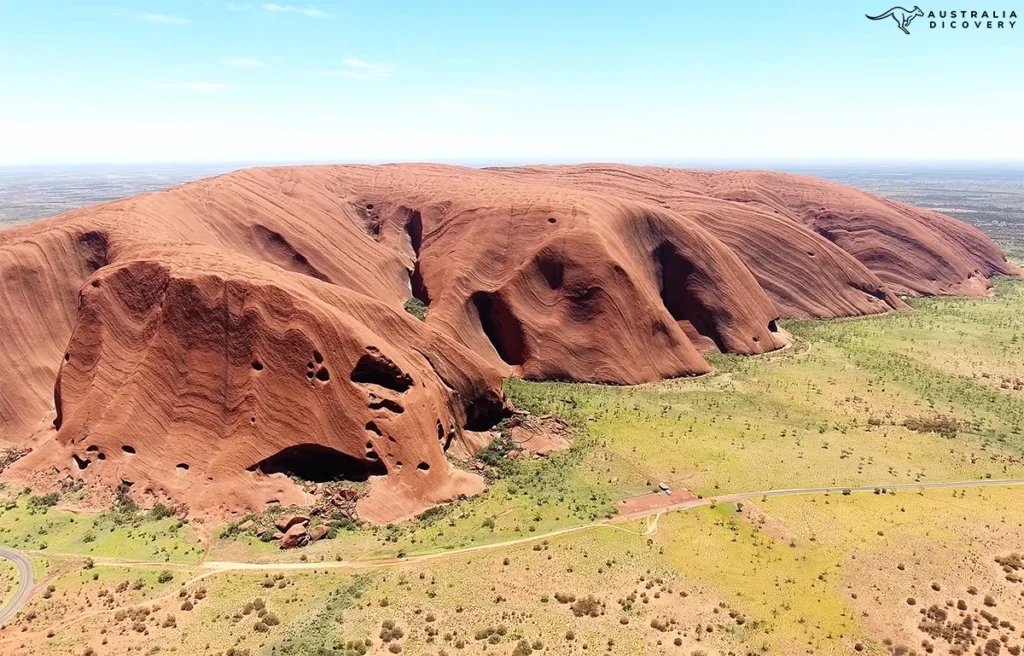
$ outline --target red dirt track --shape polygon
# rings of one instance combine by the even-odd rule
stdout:
[[[479,169],[426,165],[284,167],[246,170],[76,211],[0,231],[0,446],[32,446],[33,452],[4,471],[4,480],[80,478],[107,491],[125,482],[142,503],[181,503],[197,514],[222,515],[260,510],[268,503],[303,504],[303,491],[288,478],[368,480],[370,491],[359,500],[360,517],[392,522],[484,487],[480,476],[450,466],[445,451],[470,449],[476,431],[486,430],[505,413],[502,376],[633,384],[710,371],[702,350],[760,354],[788,344],[776,318],[861,316],[905,307],[898,294],[988,295],[988,276],[1018,273],[984,234],[953,219],[814,178],[755,171],[715,172],[604,165]],[[411,295],[430,305],[426,324],[402,310]]]

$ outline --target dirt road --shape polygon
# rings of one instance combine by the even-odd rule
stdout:
[[[666,512],[690,509],[714,503],[725,503],[758,499],[766,497],[821,494],[863,493],[884,490],[958,489],[967,488],[1024,485],[1024,479],[988,480],[971,481],[828,487],[773,490],[729,494],[712,497],[681,500],[665,497],[670,503],[660,507],[651,507],[635,513],[619,515],[612,519],[582,525],[507,541],[409,556],[401,559],[391,558],[373,560],[311,563],[264,563],[206,562],[201,567],[219,571],[244,570],[365,569],[404,563],[415,563],[447,556],[498,549],[542,540],[584,530],[600,528],[622,528],[615,525],[623,521],[655,517],[641,534],[650,535],[657,532],[657,517]]]
[[[402,563],[416,563],[456,555],[501,549],[591,529],[628,530],[618,525],[626,521],[654,517],[638,535],[651,535],[657,532],[657,517],[667,512],[686,510],[715,503],[725,503],[781,496],[824,494],[866,493],[878,490],[899,490],[956,489],[1024,485],[1024,479],[990,479],[969,481],[824,487],[770,490],[729,494],[703,498],[681,499],[666,496],[664,506],[646,508],[634,513],[619,515],[614,518],[510,540],[455,549],[409,555],[401,559],[393,557],[358,561],[297,562],[293,563],[260,563],[217,561],[206,561],[199,564],[200,573],[185,583],[189,584],[224,571],[249,571],[256,570],[279,571],[339,569],[362,570],[390,566]],[[0,612],[0,624],[14,614],[27,597],[31,586],[32,566],[22,553],[10,550],[0,550],[0,555],[27,567],[23,572],[23,579],[12,605]],[[142,567],[149,566],[167,568],[168,563],[121,560],[96,559],[97,563],[107,566]]]
[[[752,500],[768,497],[820,494],[833,494],[873,492],[877,490],[904,490],[949,489],[1018,485],[1024,484],[1024,479],[988,479],[968,481],[869,485],[865,486],[845,486],[787,489],[752,492],[736,493],[698,499],[677,500],[667,496],[664,497],[665,502],[659,506],[649,506],[640,511],[622,514],[627,520],[641,519],[656,514],[669,511],[684,510],[714,503],[725,503]]]

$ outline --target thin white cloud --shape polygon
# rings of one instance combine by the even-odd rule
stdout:
[[[281,5],[270,3],[266,3],[261,6],[267,11],[285,13],[293,13],[315,18],[328,18],[329,14],[314,7],[299,7],[292,5]]]
[[[342,69],[313,71],[308,74],[312,75],[342,77],[346,78],[367,80],[385,78],[391,73],[391,67],[386,64],[371,62],[355,58],[348,58],[343,62],[347,68]]]
[[[230,11],[244,11],[249,10],[253,8],[253,4],[242,4],[230,2],[225,7]]]
[[[167,89],[184,90],[200,92],[212,92],[226,90],[235,88],[234,85],[219,83],[195,82],[189,82],[187,83],[155,83],[150,86],[156,89]]]
[[[162,24],[189,24],[188,20],[180,17],[164,14],[142,13],[138,15],[138,19],[146,22]]]
[[[261,61],[256,59],[243,57],[231,57],[224,60],[224,63],[231,66],[240,67],[259,67],[265,64]]]
[[[480,88],[476,89],[471,89],[470,93],[475,95],[488,96],[494,96],[507,97],[512,95],[511,90],[500,88]]]

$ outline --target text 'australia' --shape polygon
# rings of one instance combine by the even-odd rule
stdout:
[[[1014,29],[1018,15],[1014,10],[1002,11],[952,10],[954,11],[929,11],[927,16],[930,29]]]

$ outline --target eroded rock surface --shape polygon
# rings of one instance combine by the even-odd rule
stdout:
[[[988,294],[991,275],[1018,273],[984,234],[951,218],[808,177],[759,172],[715,172],[602,165],[481,170],[435,165],[254,168],[92,207],[0,231],[0,446],[33,450],[4,470],[4,480],[75,478],[111,490],[124,483],[141,503],[185,504],[195,514],[257,513],[271,504],[303,505],[302,481],[344,480],[369,484],[357,507],[360,518],[383,522],[408,518],[435,504],[481,491],[482,478],[450,466],[445,453],[469,453],[507,411],[500,380],[504,376],[633,384],[710,371],[702,350],[756,355],[787,345],[778,318],[854,316],[903,308],[898,294]],[[413,295],[430,308],[424,323],[402,310]]]

